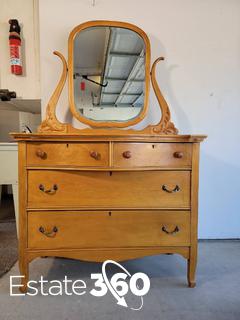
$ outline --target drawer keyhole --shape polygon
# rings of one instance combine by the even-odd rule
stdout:
[[[108,212],[109,216],[111,217],[112,216],[112,212]]]

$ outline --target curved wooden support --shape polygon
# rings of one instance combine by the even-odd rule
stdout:
[[[38,128],[38,132],[53,132],[66,133],[67,131],[67,125],[59,122],[56,117],[56,106],[60,96],[63,88],[66,81],[68,69],[67,68],[67,63],[64,57],[60,52],[54,51],[53,54],[58,56],[61,59],[63,67],[62,74],[60,79],[55,90],[52,95],[48,103],[46,111],[46,118],[41,124]]]
[[[150,72],[152,85],[156,96],[160,107],[161,109],[162,116],[160,121],[157,125],[153,126],[151,126],[151,128],[154,133],[173,134],[177,134],[178,132],[173,123],[170,121],[171,117],[170,110],[167,103],[162,94],[156,79],[156,66],[158,62],[164,60],[164,57],[160,57],[155,60],[153,64]]]

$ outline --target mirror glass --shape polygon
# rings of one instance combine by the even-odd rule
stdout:
[[[124,28],[104,26],[96,26],[87,28],[78,33],[74,39],[74,103],[78,113],[86,118],[96,121],[108,121],[125,122],[138,116],[141,112],[144,106],[145,76],[145,42],[139,34],[132,30]]]

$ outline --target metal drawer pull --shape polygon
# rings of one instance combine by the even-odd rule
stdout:
[[[168,231],[164,225],[162,228],[162,231],[166,233],[166,234],[170,234],[173,235],[180,231],[179,227],[177,225],[173,231]]]
[[[52,230],[53,231],[47,232],[44,227],[40,226],[39,228],[39,232],[41,232],[43,234],[47,237],[55,238],[53,237],[55,237],[57,232],[58,232],[58,229],[55,225]]]
[[[54,184],[51,189],[49,189],[45,190],[45,188],[43,184],[40,184],[39,186],[39,190],[48,194],[52,194],[57,193],[55,192],[59,189],[58,188],[57,184]]]
[[[180,188],[177,184],[174,189],[171,190],[167,189],[166,185],[163,185],[162,188],[163,191],[170,193],[179,192],[180,190]]]

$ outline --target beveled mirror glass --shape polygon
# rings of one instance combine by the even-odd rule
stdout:
[[[92,22],[79,26],[72,31],[69,38],[69,85],[70,107],[73,115],[83,122],[92,126],[113,127],[125,127],[138,122],[142,120],[146,112],[149,86],[149,70],[150,48],[148,39],[144,32],[140,29],[134,26],[128,24],[113,22],[102,22]]]

